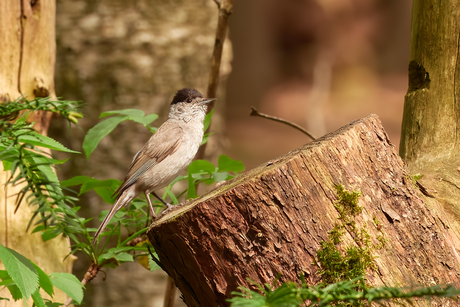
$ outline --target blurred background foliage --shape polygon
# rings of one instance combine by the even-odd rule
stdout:
[[[215,160],[222,153],[243,162],[249,169],[309,142],[306,136],[291,128],[259,118],[249,117],[250,106],[254,105],[259,111],[284,118],[302,125],[318,136],[335,130],[352,120],[374,113],[380,116],[392,142],[398,146],[404,97],[407,87],[407,67],[409,46],[411,1],[379,0],[235,0],[233,14],[230,18],[229,39],[225,44],[218,98],[212,125],[213,132],[207,150],[206,157]],[[166,116],[174,92],[183,87],[194,87],[205,94],[217,20],[217,7],[213,0],[57,0],[56,25],[57,44],[56,95],[69,100],[82,100],[85,104],[80,128],[68,129],[64,120],[57,118],[52,122],[50,134],[69,148],[80,151],[85,132],[97,123],[99,114],[108,110],[138,108],[147,113],[158,113],[161,117],[153,124],[158,127]],[[85,296],[86,306],[162,306],[166,274],[158,271],[151,273],[136,263],[128,263],[115,270],[107,270],[106,281],[103,273],[89,284]],[[133,156],[149,138],[149,131],[127,121],[102,142],[88,162],[83,155],[73,158],[59,170],[59,179],[64,180],[78,174],[102,179],[123,178]],[[88,217],[97,215],[103,205],[95,194],[88,193],[81,201]],[[74,272],[80,279],[90,264],[75,261]],[[184,306],[178,298],[175,305]]]

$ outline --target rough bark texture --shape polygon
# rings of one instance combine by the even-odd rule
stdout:
[[[0,96],[1,102],[13,100],[23,94],[28,98],[54,96],[55,31],[55,0],[26,1],[12,0],[1,0],[0,5],[0,40],[3,45],[0,55]],[[0,216],[2,220],[0,224],[0,243],[17,251],[30,259],[47,273],[58,272],[71,272],[73,257],[62,260],[70,252],[68,239],[59,239],[43,242],[39,233],[31,234],[26,232],[26,227],[30,219],[32,211],[24,201],[16,214],[13,213],[15,208],[15,194],[21,188],[8,186],[10,187],[0,189]],[[35,128],[45,135],[51,118],[48,113],[38,112],[29,117],[30,121],[37,121]],[[64,302],[67,296],[61,291],[56,289],[54,301]],[[0,171],[0,186],[3,187],[11,173]],[[0,306],[24,306],[22,301],[14,302],[0,301]],[[9,292],[3,289],[0,296],[9,297]],[[28,304],[32,304],[31,299]]]
[[[275,160],[269,162],[217,188],[206,195],[171,212],[153,223],[148,232],[149,239],[154,246],[165,269],[185,296],[187,306],[227,306],[225,299],[240,285],[248,286],[247,277],[261,283],[269,283],[282,271],[282,280],[297,280],[301,272],[314,282],[319,279],[315,274],[317,269],[312,264],[321,240],[327,240],[327,232],[332,229],[338,214],[333,204],[337,199],[334,184],[342,184],[349,189],[359,189],[363,192],[358,204],[364,207],[363,213],[356,217],[357,226],[366,227],[374,241],[379,233],[372,221],[375,216],[380,221],[389,241],[384,249],[377,251],[377,270],[367,272],[370,284],[398,286],[418,284],[431,285],[435,283],[459,283],[459,258],[457,252],[460,242],[443,221],[435,207],[427,206],[420,191],[409,180],[402,161],[395,151],[376,115],[371,115]],[[352,243],[351,237],[347,233],[345,243]],[[421,306],[428,303],[420,300],[415,303]]]
[[[460,41],[460,0],[414,0],[412,14],[410,58],[409,59],[409,87],[405,99],[400,149],[400,155],[406,162],[411,175],[418,173],[423,175],[421,182],[439,202],[446,213],[446,219],[458,238],[460,236],[460,225],[457,221],[460,217],[460,162],[459,124],[460,110],[460,89],[458,82],[460,75],[460,63],[459,59]]]

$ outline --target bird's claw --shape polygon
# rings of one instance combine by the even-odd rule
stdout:
[[[172,205],[168,203],[165,203],[166,209],[161,212],[161,216],[165,215],[166,213],[170,211],[177,206],[173,205]]]

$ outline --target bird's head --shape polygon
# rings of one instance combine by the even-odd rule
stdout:
[[[202,94],[195,89],[191,88],[185,88],[178,91],[174,97],[171,103],[169,114],[169,118],[179,119],[188,122],[191,120],[195,120],[203,122],[207,109],[207,104],[217,99],[213,98],[204,98]]]

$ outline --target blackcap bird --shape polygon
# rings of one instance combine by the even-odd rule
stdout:
[[[209,102],[216,100],[215,98],[204,98],[200,92],[191,88],[185,88],[178,91],[171,102],[168,118],[134,157],[123,183],[115,193],[116,201],[112,208],[98,229],[93,239],[93,243],[97,242],[99,236],[116,212],[128,204],[142,192],[146,195],[152,217],[156,217],[148,194],[152,194],[166,206],[171,207],[154,192],[165,187],[175,179],[181,171],[188,167],[198,150],[203,138],[203,124]]]

